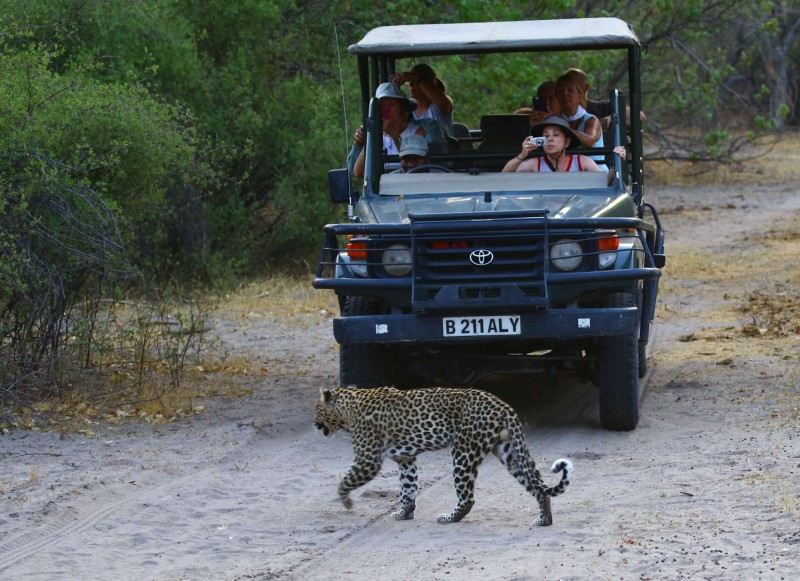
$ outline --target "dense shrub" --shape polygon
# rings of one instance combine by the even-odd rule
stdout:
[[[166,195],[177,186],[201,182],[207,172],[195,162],[200,150],[185,115],[173,106],[161,102],[139,86],[96,81],[85,67],[73,65],[62,73],[52,71],[52,63],[58,52],[37,43],[7,43],[0,57],[0,256],[0,384],[7,388],[24,381],[54,383],[60,371],[78,361],[88,359],[91,348],[91,321],[95,313],[86,305],[97,305],[96,297],[113,296],[125,289],[132,279],[144,284],[143,265],[166,262],[169,256],[168,234],[175,216],[170,213]],[[81,346],[82,353],[67,348],[68,344]]]

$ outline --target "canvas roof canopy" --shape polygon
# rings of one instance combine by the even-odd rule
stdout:
[[[360,55],[385,55],[399,58],[403,56],[541,50],[571,50],[613,48],[625,48],[639,44],[639,40],[626,22],[616,18],[589,18],[585,19],[561,19],[538,21],[521,21],[383,26],[369,31],[361,41],[348,47],[349,52]]]

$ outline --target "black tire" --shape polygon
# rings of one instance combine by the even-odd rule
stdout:
[[[644,378],[647,373],[647,358],[646,347],[647,343],[639,340],[638,345],[638,375],[640,379]]]
[[[597,364],[597,375],[599,391],[600,422],[605,429],[613,431],[627,431],[635,429],[639,419],[639,361],[638,329],[633,334],[604,338],[600,340]],[[608,296],[605,306],[613,308],[636,306],[635,296],[631,293],[615,293]]]
[[[639,340],[638,345],[638,367],[639,365],[638,373],[640,379],[644,378],[647,372],[647,354],[646,350],[647,342],[645,341]],[[640,324],[641,322],[641,316],[643,305],[643,290],[640,288],[637,293],[637,308],[639,309],[640,317]]]
[[[350,386],[362,388],[382,387],[388,384],[388,377],[385,352],[380,346],[369,344],[345,344],[340,346],[340,386],[345,387]],[[367,297],[347,297],[341,314],[345,317],[349,316],[372,315],[380,313],[378,302]]]

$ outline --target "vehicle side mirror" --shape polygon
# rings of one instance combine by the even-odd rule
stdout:
[[[331,202],[335,204],[344,203],[350,203],[350,194],[351,186],[349,173],[346,168],[328,170],[328,182]]]

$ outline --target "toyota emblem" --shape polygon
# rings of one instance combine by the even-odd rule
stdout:
[[[488,265],[493,261],[494,257],[493,253],[491,251],[483,249],[472,251],[469,256],[470,261],[475,265],[480,266]]]

